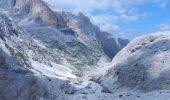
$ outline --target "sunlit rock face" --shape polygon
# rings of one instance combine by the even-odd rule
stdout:
[[[11,12],[9,13],[13,15],[11,16],[14,16],[17,20],[21,20],[21,18],[26,18],[30,21],[34,21],[42,25],[47,25],[52,26],[58,28],[65,28],[67,26],[61,14],[56,12],[54,12],[50,9],[46,3],[41,0],[1,0],[0,2],[1,8],[5,9]]]
[[[119,52],[112,62],[112,69],[108,71],[103,82],[103,83],[107,83],[108,87],[113,87],[114,83],[118,83],[122,86],[130,87],[133,89],[137,89],[146,91],[157,90],[166,89],[170,89],[170,77],[169,79],[170,71],[170,43],[170,32],[166,31],[167,32],[160,32],[150,35],[141,37],[134,40],[126,46],[123,50]]]

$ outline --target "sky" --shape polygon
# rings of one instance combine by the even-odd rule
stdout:
[[[106,31],[120,37],[127,38],[131,40],[132,39],[139,36],[152,33],[154,32],[170,30],[170,0],[44,0],[53,6],[57,7],[57,8],[77,14],[80,12],[84,13],[87,17],[88,16],[93,23],[101,28],[101,30]]]

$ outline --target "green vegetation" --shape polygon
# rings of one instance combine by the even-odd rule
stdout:
[[[15,54],[15,57],[19,60],[23,62],[27,67],[31,68],[32,67],[31,64],[28,63],[28,61],[22,53],[19,52]]]
[[[85,66],[83,64],[79,63],[75,63],[73,64],[77,70],[82,71],[83,71]]]
[[[82,77],[83,75],[82,71],[73,71],[72,73],[78,77]]]
[[[88,80],[91,81],[98,83],[101,83],[101,77],[98,77],[92,76],[92,78]]]
[[[6,47],[13,56],[15,53],[14,49],[6,44],[5,45]]]
[[[11,27],[11,32],[15,34],[16,35],[18,35],[18,31],[16,29],[12,28]]]
[[[39,49],[39,52],[42,54],[48,54],[48,49]]]

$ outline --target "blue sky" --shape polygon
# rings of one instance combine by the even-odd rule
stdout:
[[[93,23],[99,26],[103,30],[118,36],[130,39],[132,39],[138,36],[151,33],[154,32],[161,31],[170,30],[170,0],[44,0],[46,1],[59,9],[61,9],[77,14],[78,12],[82,12],[89,17]]]

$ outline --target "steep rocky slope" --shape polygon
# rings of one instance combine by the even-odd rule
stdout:
[[[42,47],[42,45],[35,42],[34,43],[35,40],[25,34],[26,33],[16,25],[9,20],[6,16],[2,15],[0,15],[0,100],[56,100],[54,99],[59,100],[67,99],[66,93],[70,93],[73,89],[71,85],[70,85],[66,82],[67,76],[71,78],[71,73],[67,67],[67,66],[60,68],[62,66],[55,64],[50,58],[50,56],[43,56],[46,54],[41,51]]]
[[[0,8],[4,10],[4,12],[8,15],[23,28],[28,32],[30,36],[34,38],[39,40],[49,48],[51,48],[51,51],[55,57],[57,62],[62,64],[66,62],[69,63],[74,66],[100,66],[101,63],[105,62],[109,62],[109,60],[113,58],[116,53],[128,43],[128,41],[121,40],[125,42],[121,43],[123,42],[114,41],[117,40],[110,34],[106,32],[102,32],[99,27],[96,26],[91,23],[88,17],[87,17],[81,13],[77,15],[72,14],[67,12],[59,11],[55,11],[49,7],[47,3],[46,3],[41,0],[0,0]],[[83,70],[86,67],[79,68],[79,67],[75,69]],[[111,47],[108,43],[112,43]]]
[[[132,89],[146,91],[161,90],[165,90],[163,89],[169,90],[170,88],[169,73],[170,75],[170,66],[169,68],[170,62],[169,63],[170,57],[170,33],[169,31],[161,32],[141,37],[134,40],[120,52],[117,55],[113,60],[112,62],[112,66],[111,70],[108,71],[104,79],[103,84],[111,89],[115,89],[116,87],[115,88],[116,84],[118,87],[123,86],[128,87]]]

